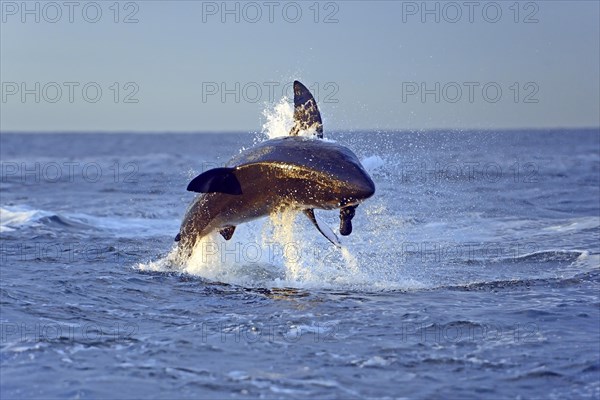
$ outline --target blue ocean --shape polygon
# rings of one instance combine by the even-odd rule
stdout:
[[[188,260],[177,258],[174,241],[183,215],[196,194],[185,191],[189,181],[201,172],[224,165],[230,157],[266,138],[264,134],[240,133],[154,134],[1,134],[0,398],[5,399],[97,399],[101,398],[196,399],[306,399],[478,398],[535,399],[600,399],[600,129],[512,130],[508,131],[430,131],[326,133],[326,138],[353,149],[375,182],[376,194],[357,208],[352,236],[343,237],[341,250],[330,244],[303,214],[284,212],[239,226],[229,242],[217,234],[203,239]],[[338,211],[317,211],[318,216],[335,230],[339,224]]]

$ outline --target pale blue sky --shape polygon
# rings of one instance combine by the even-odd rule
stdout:
[[[367,129],[390,130],[445,128],[492,129],[531,127],[584,127],[600,125],[599,1],[563,1],[515,2],[475,2],[472,22],[465,2],[427,2],[431,9],[438,7],[440,20],[436,23],[434,14],[421,14],[423,2],[361,1],[319,2],[319,14],[315,23],[315,2],[272,2],[273,22],[269,22],[269,7],[263,3],[227,2],[229,8],[239,7],[239,24],[233,14],[222,15],[222,2],[180,1],[152,1],[120,2],[119,24],[114,22],[114,1],[98,2],[102,15],[97,23],[87,22],[82,14],[87,2],[79,2],[73,11],[74,22],[69,22],[69,9],[59,0],[62,16],[56,23],[56,9],[44,2],[27,2],[29,8],[39,7],[40,23],[35,23],[36,14],[23,14],[21,2],[2,1],[1,50],[2,111],[1,131],[260,131],[264,104],[282,97],[282,86],[296,79],[319,91],[318,99],[326,130],[348,130]],[[93,81],[103,90],[96,104],[83,99],[82,86]],[[207,90],[224,84],[232,90],[239,81],[239,104],[231,93],[222,101],[220,93],[211,95]],[[40,103],[35,103],[35,93],[21,97],[22,84],[36,92],[35,83],[40,82]],[[136,103],[124,103],[125,95],[137,88]],[[96,17],[94,5],[86,7],[88,20]],[[289,22],[295,17],[296,4],[303,13],[298,22]],[[57,85],[61,87],[62,97],[52,104]],[[137,23],[121,22],[132,11]],[[256,4],[263,15],[254,23],[248,22],[256,16]],[[421,99],[422,85],[433,91]],[[270,97],[268,82],[274,82],[274,98]],[[69,102],[69,84],[73,89],[73,103]],[[115,83],[121,87],[115,104]],[[502,13],[495,24],[497,4]],[[336,23],[323,22],[331,14]],[[503,93],[494,104],[497,88]],[[88,94],[92,98],[96,91],[91,85]],[[256,86],[261,88],[263,94],[257,98]],[[473,99],[469,100],[469,87],[473,87]],[[455,23],[457,9],[463,14]],[[538,22],[524,23],[528,17]],[[435,103],[436,90],[440,101]]]

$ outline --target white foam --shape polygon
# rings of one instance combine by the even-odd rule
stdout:
[[[0,232],[11,232],[27,226],[34,226],[39,223],[42,218],[54,216],[59,216],[81,227],[92,228],[105,231],[112,236],[137,237],[150,237],[160,235],[169,234],[177,229],[179,221],[172,219],[158,219],[140,218],[117,216],[97,216],[81,213],[58,213],[50,211],[32,208],[25,205],[11,206],[0,207]]]
[[[384,160],[379,156],[377,155],[373,155],[368,157],[367,157],[361,161],[362,164],[366,171],[371,175],[375,173],[378,169],[382,168],[385,164]]]
[[[151,237],[161,235],[170,234],[177,231],[179,226],[179,221],[175,219],[142,218],[128,217],[114,217],[96,216],[79,213],[68,214],[68,218],[74,220],[85,223],[93,227],[104,231],[111,232],[114,236],[137,237]]]
[[[569,232],[582,230],[587,229],[595,229],[600,227],[600,217],[592,216],[587,217],[580,217],[562,221],[559,224],[550,226],[543,228],[547,231],[562,232]]]
[[[8,206],[4,207],[0,207],[0,232],[9,232],[18,229],[19,227],[26,226],[38,220],[43,217],[51,215],[52,214],[42,210],[32,209],[25,206]]]

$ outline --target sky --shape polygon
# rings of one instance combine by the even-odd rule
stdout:
[[[326,131],[444,129],[492,129],[600,127],[600,1],[458,1],[454,2],[420,1],[259,1],[255,2],[169,1],[0,1],[0,75],[1,87],[0,132],[258,132],[265,121],[263,111],[291,94],[290,84],[297,78],[313,91],[320,108]]]

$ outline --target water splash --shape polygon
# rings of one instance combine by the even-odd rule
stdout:
[[[264,140],[287,136],[294,125],[294,118],[293,120],[294,108],[287,97],[283,97],[279,102],[265,108],[262,113],[263,116],[266,120],[262,127],[261,133]]]
[[[201,238],[194,247],[190,255],[182,253],[175,247],[163,258],[154,262],[137,265],[141,270],[180,272],[220,282],[255,287],[338,288],[358,288],[393,289],[420,286],[418,282],[404,280],[392,282],[384,275],[388,272],[379,270],[371,264],[381,265],[375,260],[359,257],[359,252],[369,246],[358,240],[350,247],[337,248],[323,238],[309,221],[298,210],[282,209],[266,218],[237,226],[234,238],[227,242],[216,232]],[[261,132],[256,138],[256,142],[287,136],[293,125],[293,106],[287,97],[283,97],[279,102],[266,106],[263,115],[265,119]],[[385,164],[384,160],[376,154],[364,160],[366,167],[372,170],[381,169]],[[322,212],[326,223],[332,223],[335,218],[332,213]],[[314,132],[302,131],[300,135],[314,138]]]
[[[282,250],[282,257],[286,272],[285,274],[286,280],[296,281],[300,281],[304,280],[310,276],[309,271],[302,266],[301,259],[301,251],[298,247],[299,242],[295,236],[293,227],[297,214],[289,210],[281,210],[280,212],[271,214],[269,218],[269,224],[272,228],[272,235],[268,234],[267,230],[263,230],[262,241],[266,242],[272,238],[278,243]]]
[[[294,109],[293,105],[287,97],[283,97],[280,101],[272,105],[267,105],[263,111],[262,114],[265,119],[265,123],[262,126],[261,132],[258,136],[255,142],[260,142],[266,140],[287,136],[294,125]],[[315,127],[311,127],[310,129],[298,131],[298,136],[308,137],[309,138],[316,138],[317,132]]]
[[[269,217],[240,226],[236,231],[236,237],[227,242],[215,232],[202,238],[197,242],[189,256],[175,246],[167,255],[156,261],[138,264],[137,268],[144,271],[177,272],[197,276],[214,281],[251,287],[337,288],[366,287],[376,284],[377,288],[381,287],[381,277],[371,276],[362,270],[360,259],[347,248],[338,249],[324,239],[301,213],[289,209],[271,214]]]
[[[376,155],[371,155],[371,156],[364,158],[361,163],[365,169],[370,175],[374,174],[385,167],[386,163],[380,156]]]

